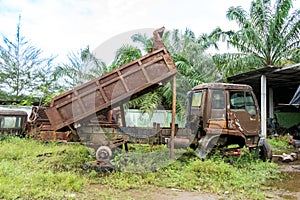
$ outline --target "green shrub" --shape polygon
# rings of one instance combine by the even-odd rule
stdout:
[[[199,190],[218,194],[222,197],[224,193],[228,193],[232,199],[239,199],[245,197],[253,199],[260,199],[265,197],[264,186],[270,179],[280,180],[280,174],[277,169],[278,165],[274,163],[264,162],[255,158],[252,154],[245,149],[244,148],[241,157],[232,157],[230,163],[219,154],[213,156],[209,159],[203,161],[191,155],[191,152],[182,155],[179,159],[160,169],[155,172],[141,173],[116,172],[104,175],[99,175],[98,181],[105,185],[108,184],[114,188],[124,190],[141,188],[144,189],[150,186],[160,187],[175,188],[190,191],[199,191]],[[140,163],[135,163],[136,168],[140,167]],[[165,160],[169,155],[170,154],[165,154]]]
[[[55,143],[42,143],[29,139],[24,139],[11,137],[0,141],[0,199],[60,199],[69,193],[75,192],[79,192],[89,184],[88,180],[82,173],[82,166],[91,156],[90,150],[83,146],[79,145],[59,145]]]
[[[174,161],[170,159],[170,149],[166,148],[164,145],[160,146],[154,146],[154,147],[147,145],[131,145],[131,151],[127,152],[120,153],[113,158],[112,163],[121,171],[127,172],[140,173],[153,172],[163,168],[169,165]],[[175,158],[179,158],[185,151],[184,150],[176,149],[174,152]]]
[[[290,136],[282,136],[278,137],[275,137],[271,139],[268,139],[269,142],[271,146],[274,155],[275,154],[280,154],[290,152],[293,148],[293,147],[290,143]]]
[[[246,197],[250,199],[261,199],[265,198],[264,186],[268,180],[279,180],[280,176],[275,163],[263,162],[257,159],[247,149],[243,149],[240,157],[224,157],[218,153],[203,161],[196,157],[191,149],[185,152],[181,150],[175,150],[176,160],[170,160],[170,150],[164,146],[153,147],[145,145],[133,145],[128,153],[122,153],[114,157],[114,163],[122,170],[103,174],[92,171],[84,171],[82,167],[84,163],[95,160],[93,151],[81,145],[62,145],[55,143],[42,143],[29,139],[7,138],[0,141],[0,199],[69,199],[74,194],[81,199],[90,199],[96,196],[102,199],[109,199],[121,197],[124,191],[133,190],[147,191],[151,188],[175,188],[190,191],[202,191],[216,193],[222,198],[242,199]],[[104,192],[91,188],[91,184],[102,185]]]

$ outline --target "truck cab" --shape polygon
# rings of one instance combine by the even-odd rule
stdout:
[[[187,124],[187,128],[191,128],[196,136],[202,156],[205,157],[214,147],[226,147],[233,144],[237,144],[241,148],[245,146],[251,148],[262,146],[261,151],[262,156],[266,159],[271,156],[271,151],[266,141],[260,135],[260,112],[258,103],[251,87],[247,85],[239,84],[213,83],[205,83],[194,87],[188,95]]]

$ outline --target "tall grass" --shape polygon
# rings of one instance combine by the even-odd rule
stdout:
[[[32,140],[17,138],[8,138],[0,142],[0,199],[59,199],[63,198],[70,193],[80,191],[89,184],[88,180],[81,172],[81,167],[89,158],[91,154],[87,148],[79,145],[58,145],[54,143],[42,143]]]
[[[221,197],[236,199],[262,199],[266,197],[266,182],[271,179],[279,180],[280,176],[275,163],[263,162],[254,158],[247,150],[243,150],[243,154],[239,157],[230,158],[230,162],[217,154],[209,159],[203,161],[194,156],[192,150],[187,151],[184,155],[181,151],[176,152],[180,157],[174,161],[170,160],[169,148],[163,147],[158,148],[135,145],[130,155],[126,154],[116,156],[114,160],[115,164],[123,164],[119,166],[122,171],[115,171],[111,173],[101,174],[91,170],[87,171],[83,170],[84,163],[94,160],[94,156],[92,151],[85,147],[80,145],[60,145],[56,143],[42,143],[29,139],[9,138],[0,141],[0,199],[70,199],[74,198],[85,199],[94,199],[98,197],[101,199],[115,199],[124,198],[123,192],[129,193],[129,198],[135,198],[134,193],[130,193],[131,189],[138,190],[143,192],[151,190],[159,190],[159,188],[175,188],[190,191],[203,191],[217,194]],[[135,168],[139,173],[134,172]]]
[[[140,173],[116,172],[106,175],[99,175],[99,180],[97,181],[103,184],[109,184],[114,188],[123,190],[134,189],[140,189],[145,190],[150,186],[174,188],[190,191],[203,191],[211,193],[216,193],[221,196],[230,196],[231,199],[264,199],[267,194],[267,187],[265,186],[268,180],[280,180],[280,174],[277,169],[278,165],[274,163],[259,161],[255,157],[244,148],[243,153],[240,157],[234,157],[230,158],[231,162],[220,155],[215,155],[211,158],[203,161],[193,156],[192,151],[188,152],[171,164],[155,172]],[[162,162],[167,162],[168,158],[167,154]],[[131,169],[132,165],[128,165]]]

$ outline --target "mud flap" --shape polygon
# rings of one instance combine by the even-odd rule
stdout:
[[[199,140],[199,145],[196,151],[195,150],[195,155],[200,158],[203,159],[205,159],[207,155],[209,155],[212,151],[216,145],[219,139],[220,135],[206,135],[206,136]]]

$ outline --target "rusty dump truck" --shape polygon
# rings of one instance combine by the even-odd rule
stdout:
[[[123,103],[154,90],[168,82],[178,71],[169,53],[161,40],[164,28],[154,31],[154,41],[153,50],[144,56],[117,69],[77,87],[52,99],[50,105],[46,107],[34,107],[30,116],[29,128],[28,134],[41,140],[60,140],[80,142],[96,150],[96,159],[100,162],[110,159],[114,148],[122,146],[127,147],[127,143],[169,144],[172,131],[170,127],[162,127],[158,124],[154,124],[153,127],[126,127]],[[194,87],[187,95],[188,101],[186,123],[185,128],[176,128],[174,141],[175,147],[191,147],[197,150],[197,154],[204,159],[214,148],[224,148],[235,143],[239,147],[246,147],[258,149],[260,157],[264,160],[270,159],[272,155],[270,145],[260,134],[260,113],[257,101],[251,87],[247,85],[243,85],[219,83],[206,83]],[[117,113],[114,108],[120,108]]]

